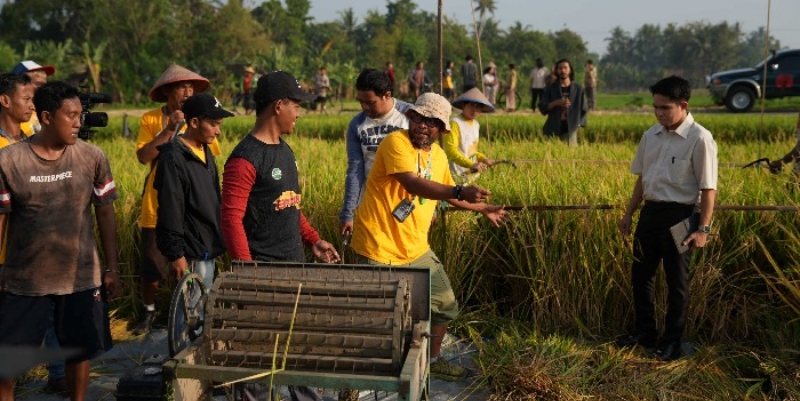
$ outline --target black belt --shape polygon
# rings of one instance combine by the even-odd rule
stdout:
[[[659,201],[645,200],[645,207],[650,209],[661,210],[688,209],[692,209],[696,206],[693,204],[686,204],[675,202],[663,201]]]

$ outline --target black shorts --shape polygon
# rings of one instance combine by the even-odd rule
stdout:
[[[322,96],[318,95],[316,99],[316,102],[321,104],[325,104],[327,100],[327,96]]]
[[[5,292],[0,293],[0,346],[30,346],[37,347],[41,345],[52,316],[56,333],[60,346],[65,349],[72,348],[80,350],[79,354],[66,359],[66,363],[70,364],[89,360],[111,349],[112,343],[108,314],[108,306],[103,298],[101,287],[66,295],[24,296]]]
[[[139,265],[140,269],[140,274],[144,282],[154,282],[166,279],[167,275],[167,266],[168,262],[166,257],[162,255],[157,246],[156,241],[155,228],[141,228],[140,250],[141,260]]]

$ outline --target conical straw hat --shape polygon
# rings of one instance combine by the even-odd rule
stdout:
[[[149,97],[152,101],[159,102],[167,102],[167,97],[159,88],[172,83],[186,81],[192,81],[195,93],[201,93],[208,89],[210,85],[209,80],[196,73],[176,64],[171,64],[163,74],[159,78],[149,91]]]
[[[482,92],[477,88],[472,88],[457,98],[452,102],[453,107],[460,109],[463,109],[463,105],[468,102],[475,103],[482,105],[482,112],[488,113],[495,111],[495,107],[491,104]]]

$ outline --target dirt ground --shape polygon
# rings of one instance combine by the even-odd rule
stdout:
[[[130,369],[138,366],[146,359],[155,354],[167,355],[168,351],[166,335],[166,330],[160,329],[149,335],[135,338],[128,341],[116,343],[113,349],[92,362],[92,375],[86,401],[114,400],[118,381]],[[477,389],[477,384],[471,381],[453,383],[432,379],[431,384],[430,401],[478,401],[488,399],[490,393],[485,390]],[[65,397],[43,392],[47,380],[32,380],[18,387],[16,392],[18,400],[41,401],[56,401],[69,400]],[[443,349],[443,356],[455,362],[470,365],[469,354],[474,351],[465,343],[459,343],[449,337]],[[397,399],[397,395],[382,392],[362,391],[359,400],[368,401],[392,401]],[[336,390],[321,390],[324,401],[337,401]],[[289,400],[288,394],[284,390],[282,399]],[[227,400],[223,395],[214,399],[220,401]]]

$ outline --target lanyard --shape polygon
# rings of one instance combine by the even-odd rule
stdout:
[[[27,142],[29,137],[28,137],[22,133],[21,134],[22,139],[19,141],[14,140],[14,139],[1,128],[0,129],[0,135],[9,141],[9,145],[14,144],[18,142]]]
[[[427,164],[426,168],[423,173],[422,166],[421,156],[421,152],[418,148],[418,176],[428,180],[430,180],[432,176],[431,162],[432,150],[428,153]],[[424,204],[427,199],[420,197],[420,205]],[[412,200],[414,198],[412,195]]]

